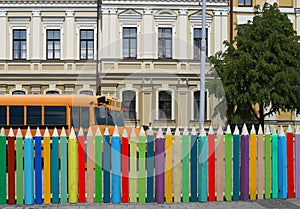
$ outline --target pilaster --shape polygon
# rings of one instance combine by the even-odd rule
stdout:
[[[34,10],[36,11],[32,11],[32,43],[31,47],[32,53],[32,59],[35,60],[41,59],[42,55],[41,57],[41,21],[40,11]]]
[[[3,10],[1,10],[0,13],[0,26],[1,30],[0,37],[0,59],[7,59],[7,47],[8,39],[7,22],[7,12]]]
[[[65,42],[66,48],[65,59],[68,60],[74,60],[75,56],[75,50],[74,43],[75,35],[74,22],[75,24],[74,11],[72,10],[67,10],[66,13],[66,30],[65,34],[66,34]],[[77,50],[79,50],[78,48]]]
[[[221,11],[217,10],[216,10],[212,13],[214,13],[213,19],[214,25],[214,51],[217,52],[221,50],[222,48],[222,20]],[[227,34],[227,31],[223,31],[226,32]]]
[[[109,10],[107,9],[103,9],[102,14],[102,19],[103,17],[102,24],[103,22],[102,33],[102,48],[101,46],[102,52],[102,58],[108,58],[110,54],[109,39],[110,41],[110,27]]]
[[[110,16],[110,46],[109,44],[110,52],[110,57],[112,58],[116,58],[117,56],[117,46],[119,42],[117,42],[118,39],[116,35],[117,35],[117,26],[116,28],[117,20],[117,9],[111,9],[109,10]]]
[[[223,43],[226,40],[228,40],[228,11],[222,11],[221,13],[222,23],[222,27],[221,34],[222,32],[221,43],[221,50],[224,51],[225,51],[225,47]]]
[[[188,41],[187,34],[188,21],[187,10],[185,9],[180,9],[179,12],[179,38],[179,58],[182,59],[187,59],[188,57],[188,48],[187,39]]]
[[[151,9],[146,9],[144,10],[143,25],[144,25],[143,28],[144,31],[143,36],[143,52],[141,53],[141,57],[147,59],[155,58],[154,57],[154,51],[153,44],[151,43],[154,38],[153,24],[152,11]]]

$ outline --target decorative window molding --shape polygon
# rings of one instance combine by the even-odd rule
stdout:
[[[171,100],[172,104],[170,105],[172,105],[171,114],[171,120],[174,120],[175,116],[175,110],[174,112],[175,105],[175,101],[174,97],[175,93],[175,90],[170,88],[166,88],[162,87],[163,88],[158,88],[156,91],[156,96],[155,94],[156,100],[155,104],[156,110],[155,108],[156,112],[155,110],[156,114],[155,115],[156,120],[160,120],[159,115],[159,92],[162,91],[170,91],[171,93]]]
[[[75,17],[75,21],[78,23],[84,23],[97,24],[97,18],[95,17]]]
[[[77,22],[76,33],[76,59],[80,60],[80,30],[94,30],[93,35],[94,33],[94,51],[93,53],[94,55],[92,60],[95,60],[96,58],[95,53],[97,41],[97,31],[96,29],[97,25],[95,21],[95,23],[85,22]]]
[[[11,89],[9,92],[10,95],[13,95],[15,91],[16,92],[23,92],[27,95],[28,94],[28,90],[24,88],[16,86],[16,88]]]
[[[193,24],[192,22],[190,30],[190,40],[192,40],[191,54],[191,59],[194,59],[194,29],[198,28],[201,29],[202,27],[203,26],[199,23],[200,24]],[[207,42],[207,57],[211,56],[210,49],[211,51],[211,25],[206,25],[207,33],[207,38],[206,36]]]
[[[131,21],[133,20],[138,21],[140,22],[142,18],[142,15],[138,12],[132,9],[128,9],[118,14],[118,17],[120,21]]]
[[[42,17],[42,22],[47,23],[61,23],[61,25],[64,21],[66,19],[63,17],[59,17],[55,16],[57,17]]]
[[[96,91],[94,89],[88,88],[80,88],[82,89],[78,89],[77,94],[82,94],[82,92],[87,91],[88,91],[92,92],[92,95],[96,95]]]
[[[118,30],[120,31],[119,42],[120,47],[119,56],[122,60],[123,58],[123,28],[128,27],[128,28],[133,27],[135,27],[137,29],[136,40],[136,58],[139,59],[140,57],[140,36],[141,32],[140,23],[128,22],[126,23],[121,23],[119,26],[120,29]]]
[[[202,10],[198,11],[190,15],[189,14],[189,19],[191,22],[195,22],[199,21],[198,22],[201,20],[202,22],[202,11],[200,11]],[[207,13],[206,14],[206,23],[212,23],[213,19],[213,16],[211,14]]]
[[[199,116],[198,118],[195,118],[194,107],[195,100],[194,99],[194,93],[198,91],[200,92],[200,89],[194,89],[192,90],[191,91],[191,115],[190,119],[191,118],[194,120],[199,120]],[[208,120],[209,118],[209,95],[207,91],[205,91],[206,98],[205,99],[206,103],[206,107],[205,118],[203,119]]]
[[[139,120],[139,110],[138,105],[139,97],[138,90],[129,86],[128,84],[126,87],[126,88],[121,89],[120,92],[121,98],[123,98],[123,92],[127,91],[131,91],[135,92],[135,102],[136,100],[135,104],[136,120]]]
[[[31,17],[9,17],[8,20],[10,23],[18,23],[29,24],[29,23],[31,19]]]
[[[160,10],[155,13],[154,17],[155,21],[175,21],[177,17],[177,15],[174,11],[170,10],[165,9],[161,10]]]
[[[26,56],[25,60],[27,60],[29,59],[29,55],[30,41],[30,32],[29,34],[30,28],[28,22],[27,25],[21,24],[16,24],[12,23],[9,28],[9,46],[10,44],[9,51],[9,56],[10,60],[13,60],[13,42],[14,36],[13,31],[16,30],[26,30]]]
[[[62,90],[57,88],[50,88],[52,87],[49,88],[44,90],[43,93],[43,94],[47,94],[49,92],[55,91],[59,93],[57,94],[62,94]]]
[[[172,30],[172,38],[171,36],[172,42],[172,59],[176,59],[177,58],[177,54],[175,50],[176,48],[176,27],[175,23],[169,22],[165,22],[161,23],[157,23],[155,29],[155,43],[152,44],[155,44],[155,59],[158,59],[158,34],[159,28],[171,28]]]

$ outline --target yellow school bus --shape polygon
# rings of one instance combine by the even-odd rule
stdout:
[[[114,97],[108,96],[69,95],[0,95],[0,127],[4,127],[8,135],[9,128],[13,128],[15,135],[18,128],[21,128],[23,136],[24,135],[28,126],[29,126],[33,129],[39,127],[43,135],[46,126],[48,128],[51,135],[55,126],[59,132],[63,126],[66,130],[67,134],[69,134],[71,127],[74,127],[76,132],[77,132],[81,126],[86,134],[90,125],[94,132],[98,126],[103,133],[104,128],[108,125],[111,133],[112,133],[114,125],[118,125],[120,128],[124,127],[124,121],[121,106],[121,101]],[[33,130],[33,136],[35,133]]]

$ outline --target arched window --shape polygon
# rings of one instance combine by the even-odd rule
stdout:
[[[80,92],[80,94],[87,95],[93,95],[93,92],[89,90],[84,90]]]
[[[127,90],[122,92],[122,105],[125,110],[124,113],[124,119],[131,120],[136,120],[136,92],[131,90]]]
[[[160,91],[159,94],[159,119],[172,119],[172,95],[171,91]]]
[[[25,95],[26,94],[25,91],[20,90],[16,90],[12,92],[12,95]]]
[[[45,93],[47,94],[59,94],[59,92],[55,90],[50,90]]]
[[[194,120],[199,120],[199,116],[200,112],[199,113],[200,97],[200,91],[195,91],[193,95],[194,99]],[[204,110],[204,119],[207,119],[207,92],[205,92]]]

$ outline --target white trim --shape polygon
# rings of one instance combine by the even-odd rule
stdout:
[[[86,23],[97,24],[97,18],[95,17],[75,17],[75,22],[80,23]]]
[[[171,120],[174,120],[175,116],[175,100],[176,102],[175,94],[175,90],[168,87],[168,88],[161,87],[163,88],[158,88],[155,93],[155,99],[156,97],[155,103],[155,107],[156,109],[155,114],[155,118],[156,120],[160,120],[159,117],[159,92],[162,91],[170,91],[171,93],[172,110],[171,111]]]
[[[130,20],[135,20],[140,22],[142,18],[142,15],[138,12],[132,9],[128,9],[118,14],[118,19],[121,20],[127,21]]]
[[[10,52],[9,56],[10,60],[13,60],[13,30],[17,29],[21,29],[26,30],[26,59],[24,60],[28,60],[29,59],[29,55],[30,39],[30,26],[29,28],[28,23],[26,26],[17,24],[18,25],[11,24],[9,28],[9,54]]]
[[[171,28],[172,30],[172,54],[171,58],[173,59],[177,59],[180,54],[178,56],[176,53],[176,49],[175,51],[176,45],[175,47],[176,39],[176,24],[174,23],[170,23],[164,22],[163,24],[159,23],[156,23],[155,28],[155,40],[153,44],[155,44],[155,49],[154,54],[155,52],[155,58],[153,59],[158,59],[158,28]]]
[[[59,17],[55,16],[57,17],[42,17],[42,22],[47,23],[59,23],[63,24],[63,23],[65,19],[64,17]]]
[[[97,38],[97,31],[96,29],[97,25],[92,23],[88,23],[84,24],[77,22],[76,33],[76,43],[77,47],[76,54],[75,60],[76,59],[80,60],[80,31],[81,29],[86,30],[93,30],[94,32],[94,44],[93,59],[91,60],[96,60],[96,54]]]
[[[190,28],[190,32],[191,38],[190,36],[191,44],[191,59],[194,59],[194,29],[198,29],[197,28],[201,29],[202,27],[203,26],[199,23],[200,24],[191,24]],[[207,44],[208,42],[207,47],[208,53],[207,57],[211,56],[211,50],[210,52],[211,46],[211,25],[208,25],[207,23],[206,28],[208,29],[207,38],[206,36],[207,40]]]
[[[120,99],[122,102],[123,92],[130,90],[128,91],[134,91],[136,95],[135,94],[136,98],[136,108],[135,106],[136,114],[136,119],[139,120],[139,105],[138,107],[139,101],[138,103],[139,99],[139,93],[138,89],[130,87],[126,87],[128,88],[124,88],[120,90]]]
[[[173,10],[167,9],[163,9],[158,11],[157,11],[154,16],[155,21],[175,21],[177,19],[177,15]]]
[[[137,38],[136,49],[137,59],[140,59],[141,57],[141,49],[138,47],[142,46],[140,44],[140,34],[141,32],[140,23],[125,23],[127,24],[120,23],[119,27],[120,29],[119,46],[120,44],[119,58],[123,59],[123,28],[125,27],[129,27],[136,28],[137,30],[137,35],[136,40]]]
[[[8,17],[8,21],[11,23],[18,23],[29,24],[29,23],[31,19],[30,17]]]

